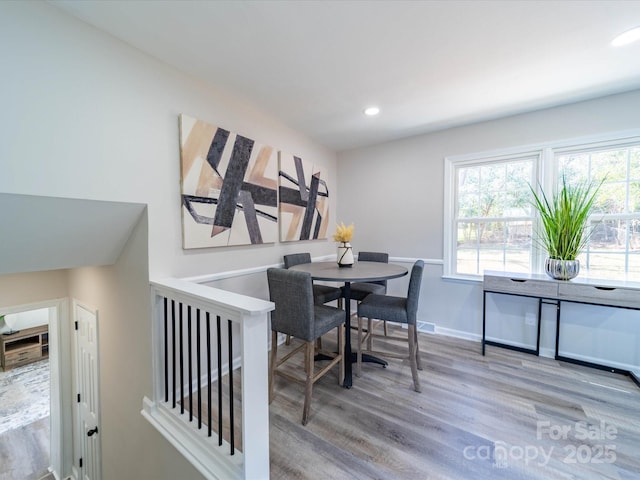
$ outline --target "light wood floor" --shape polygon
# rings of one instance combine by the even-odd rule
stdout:
[[[387,369],[367,363],[349,391],[338,386],[335,375],[327,374],[314,388],[310,421],[305,428],[301,423],[303,387],[278,377],[275,398],[270,408],[271,479],[552,479],[623,479],[640,478],[640,389],[627,377],[490,346],[482,357],[479,343],[435,335],[419,334],[424,370],[420,372],[423,393],[413,392],[409,365],[393,359]]]

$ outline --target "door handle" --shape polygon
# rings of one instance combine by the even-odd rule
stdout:
[[[90,437],[97,433],[98,433],[98,428],[97,426],[87,432],[87,436]]]

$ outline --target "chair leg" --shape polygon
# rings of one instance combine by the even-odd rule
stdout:
[[[419,345],[417,332],[417,328],[415,328],[415,339],[416,353],[416,357],[417,369],[419,370],[423,370],[421,362]]]
[[[314,370],[313,362],[315,350],[313,341],[311,341],[306,343],[305,350],[305,369],[306,373],[305,392],[305,397],[303,411],[302,425],[306,425],[308,421],[312,394]]]
[[[415,392],[421,392],[421,389],[419,380],[417,367],[416,348],[416,328],[415,324],[409,324],[408,327],[409,353],[409,358],[414,385]]]
[[[357,344],[358,349],[357,352],[357,362],[356,375],[361,377],[362,357],[362,351],[363,347],[362,340],[362,336],[363,318],[358,316]]]
[[[345,371],[345,355],[344,351],[345,347],[345,326],[341,324],[338,328],[338,352],[341,357],[341,360],[339,364],[338,384],[341,385],[344,383]]]
[[[373,350],[372,342],[373,336],[373,320],[370,318],[368,318],[367,329],[369,336],[368,334],[367,343],[367,350],[370,350],[369,351]]]
[[[286,345],[290,345],[291,341],[291,335],[287,334],[286,336],[285,343]]]
[[[384,336],[388,336],[388,332],[387,321],[383,321]]]
[[[277,361],[277,344],[278,334],[276,331],[272,331],[272,339],[271,352],[269,374],[269,403],[271,403],[273,399],[275,378],[275,374]]]

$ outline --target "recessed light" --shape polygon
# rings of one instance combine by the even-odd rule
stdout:
[[[640,27],[636,27],[623,33],[615,38],[611,43],[614,46],[621,46],[629,44],[638,40],[640,40]]]
[[[368,107],[364,110],[364,114],[368,116],[374,116],[379,114],[380,110],[379,108],[375,106],[370,106],[372,107]]]

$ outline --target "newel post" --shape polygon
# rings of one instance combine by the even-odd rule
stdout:
[[[268,352],[266,339],[268,338],[269,313],[262,312],[254,314],[245,314],[241,322],[242,360],[243,422],[243,438],[245,479],[269,479],[269,415],[268,392]]]

